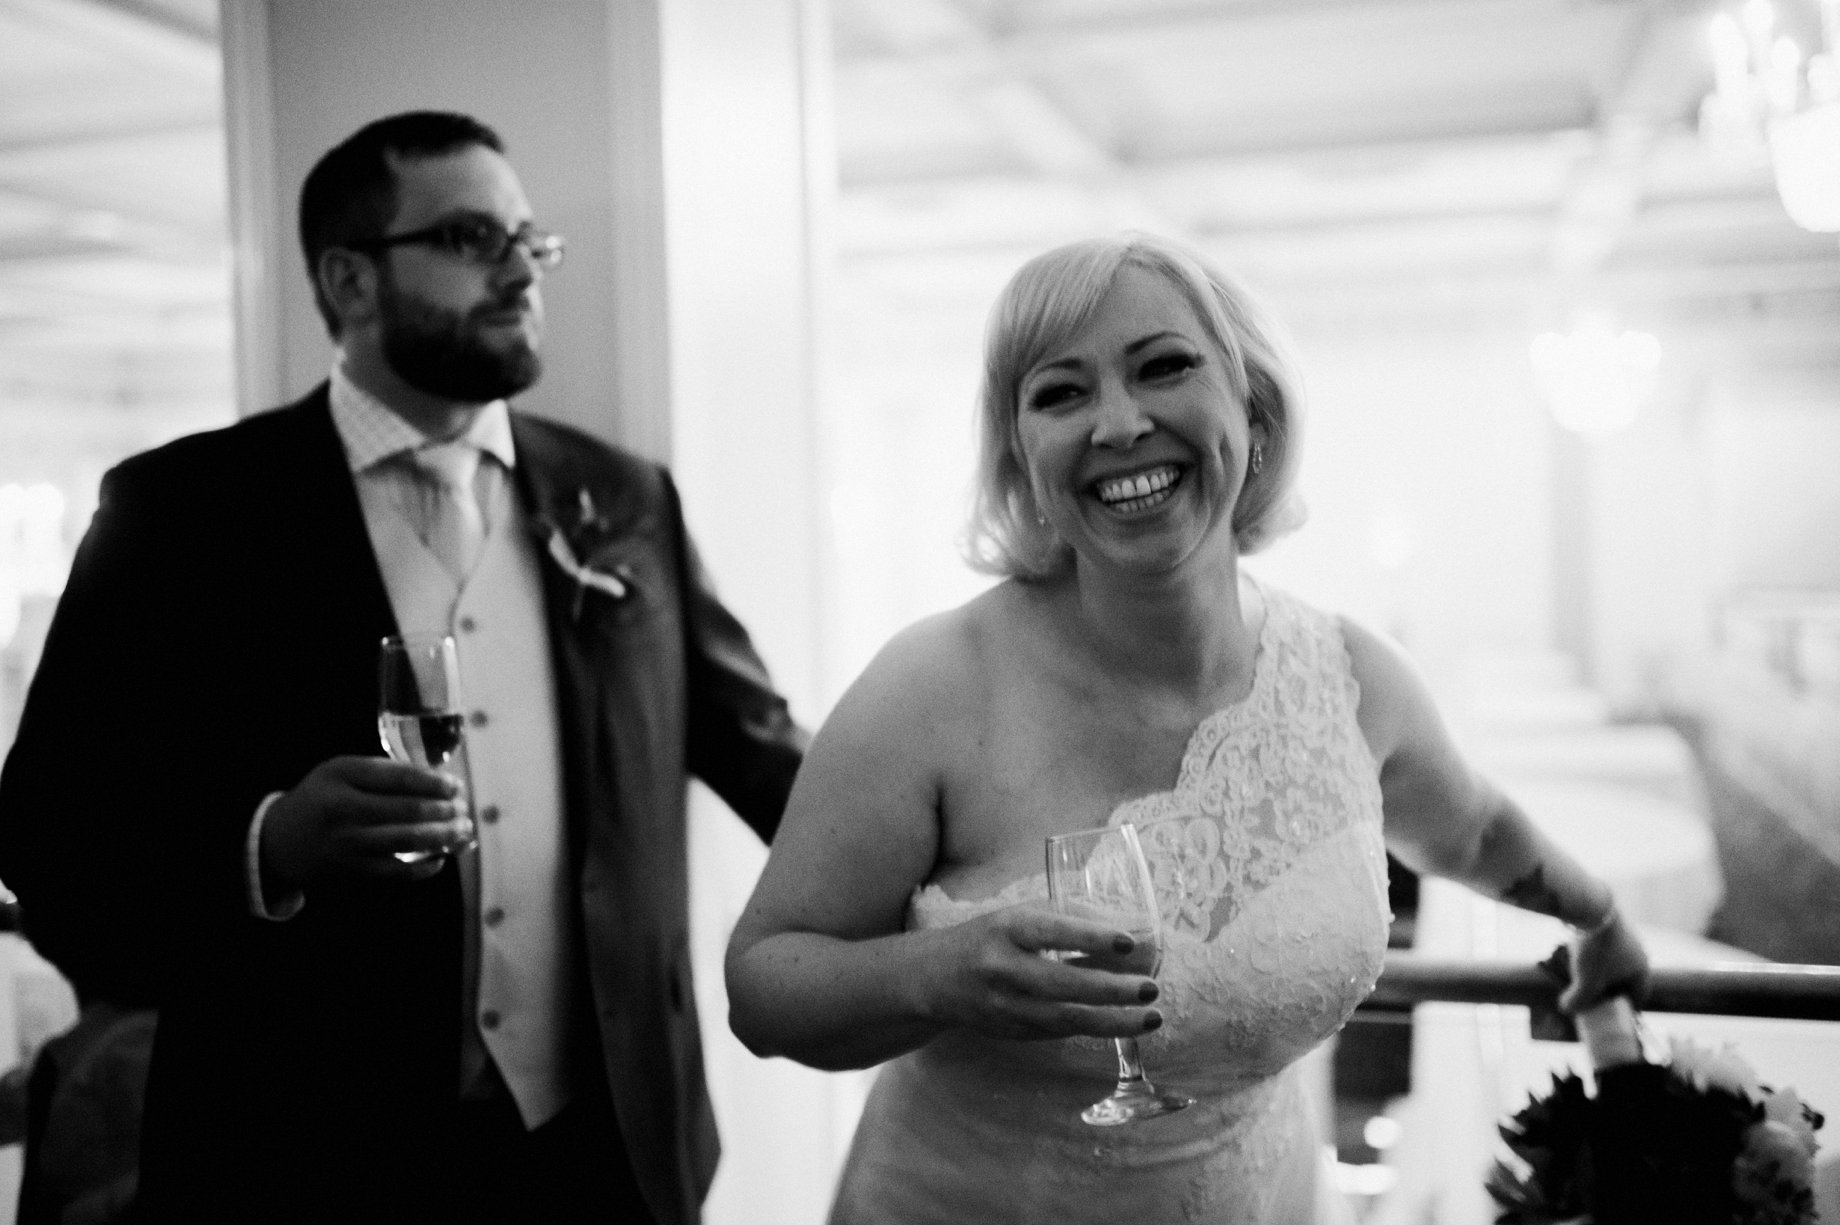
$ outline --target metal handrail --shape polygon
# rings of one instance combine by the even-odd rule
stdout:
[[[1718,963],[1704,966],[1652,968],[1647,995],[1641,1006],[1644,1011],[1818,1020],[1840,1020],[1840,966],[1740,963]],[[1525,1005],[1540,1011],[1554,1010],[1560,988],[1549,974],[1529,963],[1436,958],[1392,951],[1367,1003],[1380,1008],[1402,1008],[1425,1002]]]

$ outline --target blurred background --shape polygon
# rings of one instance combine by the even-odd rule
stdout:
[[[128,453],[303,393],[325,372],[287,235],[300,170],[371,113],[340,107],[312,89],[312,54],[403,64],[398,106],[461,104],[502,128],[542,220],[571,237],[570,264],[552,282],[552,370],[531,404],[590,424],[676,465],[716,576],[813,723],[892,631],[983,586],[959,560],[983,317],[1000,284],[1025,258],[1060,242],[1128,227],[1182,237],[1251,284],[1292,329],[1310,394],[1302,481],[1312,520],[1252,563],[1259,575],[1390,632],[1417,658],[1465,742],[1522,796],[1652,899],[1643,919],[1727,955],[1840,964],[1840,207],[1840,6],[1832,0],[773,0],[543,5],[171,0],[0,0],[0,751],[5,748],[101,472]],[[719,949],[760,859],[699,801],[705,1009],[728,1150],[711,1220],[818,1220],[863,1081],[752,1067],[721,1024]],[[544,103],[545,74],[619,74],[636,21],[658,72],[656,252],[550,161],[569,156],[574,109]],[[1414,1052],[1382,1038],[1399,1075],[1342,1090],[1363,1105],[1338,1143],[1349,1171],[1387,1167],[1393,1132],[1365,1126],[1408,1092]],[[669,302],[647,333],[660,376],[582,326],[596,284]],[[0,1045],[24,1056],[61,1023],[55,976],[14,948],[18,1009],[0,1009]],[[555,60],[584,8],[602,11],[586,69]],[[1349,1192],[1378,1220],[1400,1177],[1347,1173]],[[796,276],[754,275],[756,250],[788,234]],[[610,381],[623,398],[600,419],[567,394]],[[520,31],[461,63],[441,52],[489,29]],[[617,181],[623,128],[600,115],[578,139],[612,143]],[[358,53],[382,14],[398,13],[405,38]],[[807,1122],[793,1153],[784,1120],[757,1118],[762,1100]]]

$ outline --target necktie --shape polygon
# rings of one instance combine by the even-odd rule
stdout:
[[[473,481],[482,457],[477,447],[459,441],[426,445],[409,454],[425,485],[424,513],[420,527],[424,542],[459,583],[465,582],[479,558],[487,531]]]

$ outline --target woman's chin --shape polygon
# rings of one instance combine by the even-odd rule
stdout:
[[[1231,528],[1225,519],[1203,523],[1192,520],[1170,519],[1155,524],[1134,522],[1090,524],[1088,533],[1070,542],[1080,564],[1092,570],[1145,578],[1166,576],[1192,566],[1228,560],[1233,556]]]
[[[1202,541],[1193,533],[1167,533],[1127,540],[1088,541],[1084,547],[1075,546],[1075,553],[1085,565],[1105,571],[1144,577],[1162,575],[1178,569],[1200,550]]]

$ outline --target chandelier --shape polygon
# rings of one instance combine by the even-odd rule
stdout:
[[[1661,348],[1656,337],[1646,332],[1615,329],[1606,313],[1586,312],[1567,333],[1546,332],[1531,342],[1529,354],[1537,383],[1559,425],[1571,431],[1592,436],[1606,435],[1629,427],[1655,388]]]
[[[1709,28],[1715,87],[1700,105],[1700,131],[1710,148],[1725,160],[1742,164],[1770,163],[1785,210],[1796,224],[1815,233],[1840,231],[1840,0],[1815,0],[1790,16],[1816,19],[1819,24],[1800,32],[1820,49],[1806,55],[1794,35],[1778,29],[1778,13],[1770,0],[1747,0],[1735,11],[1716,14]]]

